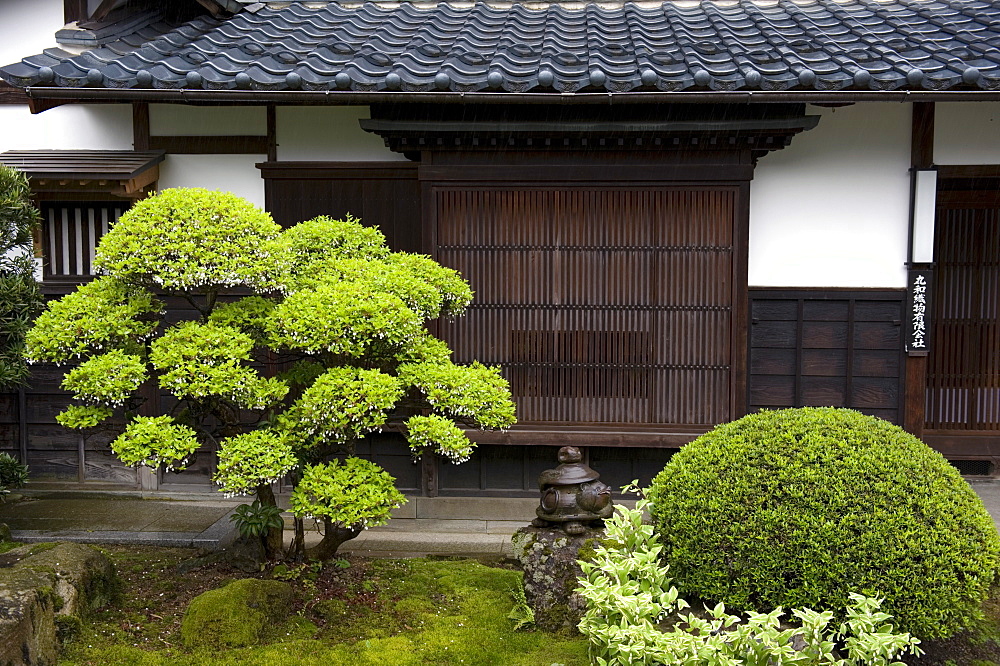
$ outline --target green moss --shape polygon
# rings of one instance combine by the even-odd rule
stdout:
[[[243,579],[234,581],[222,588],[205,592],[194,599],[189,606],[182,622],[181,633],[183,642],[187,648],[207,648],[218,649],[256,645],[265,640],[278,624],[285,620],[291,610],[292,592],[290,585],[274,580]]]
[[[33,555],[53,549],[60,544],[56,542],[46,542],[34,545],[29,551],[29,555]]]
[[[147,650],[133,646],[134,639],[119,630],[124,623],[151,624],[141,609],[134,619],[124,620],[121,616],[104,614],[106,622],[93,628],[85,627],[85,638],[69,645],[60,663],[67,666],[101,663],[129,666],[343,666],[475,665],[534,666],[558,663],[570,666],[588,665],[586,640],[530,631],[514,631],[515,623],[508,618],[515,604],[512,590],[521,588],[521,572],[493,568],[471,561],[379,560],[365,563],[367,577],[356,579],[356,589],[345,597],[316,602],[306,620],[295,615],[269,637],[273,642],[263,645],[223,649],[173,647],[147,651],[157,639],[147,642]],[[312,630],[309,618],[324,626],[312,640],[307,640]]]
[[[25,544],[9,541],[0,541],[0,554],[2,554],[19,547]]]
[[[56,615],[55,620],[57,637],[61,644],[66,644],[77,638],[81,632],[83,624],[80,618],[74,615]]]

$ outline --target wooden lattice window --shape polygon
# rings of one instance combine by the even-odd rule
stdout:
[[[98,201],[84,202],[46,201],[41,205],[42,219],[42,251],[45,277],[68,278],[88,277],[94,274],[93,263],[95,250],[101,238],[118,219],[127,208],[127,202]]]
[[[521,423],[604,423],[662,425],[711,425],[728,420],[731,413],[733,318],[733,234],[737,194],[736,188],[608,187],[559,186],[550,189],[473,187],[436,190],[437,256],[444,264],[458,269],[471,282],[477,297],[467,316],[442,325],[442,333],[462,361],[476,359],[502,367],[513,388]]]
[[[934,288],[932,296],[931,351],[929,356],[926,401],[926,428],[935,430],[1000,431],[1000,211],[993,197],[987,197],[979,202],[954,200],[939,206],[936,232]]]

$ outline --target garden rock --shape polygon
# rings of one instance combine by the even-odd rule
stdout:
[[[582,535],[568,536],[562,530],[551,528],[525,527],[517,530],[512,539],[514,554],[524,570],[524,588],[526,601],[534,614],[535,625],[543,630],[575,633],[577,625],[586,609],[586,601],[575,590],[582,572],[576,561],[593,553],[594,547],[604,535],[604,531],[589,529]]]
[[[203,593],[191,601],[182,621],[181,636],[186,647],[218,649],[253,646],[265,641],[270,631],[287,619],[292,609],[293,590],[288,584],[274,580],[242,579],[232,582],[221,588]]]
[[[0,556],[0,664],[7,666],[47,666],[57,662],[61,628],[78,625],[78,617],[107,604],[117,590],[117,581],[112,564],[100,551],[86,545],[65,543],[22,546]]]

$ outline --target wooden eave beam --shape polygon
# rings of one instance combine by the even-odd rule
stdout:
[[[149,136],[149,149],[158,150],[163,150],[170,154],[269,154],[269,138],[265,135],[239,135],[217,136],[177,135],[175,136]]]

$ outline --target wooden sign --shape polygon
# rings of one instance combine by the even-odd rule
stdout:
[[[905,349],[908,354],[913,356],[928,355],[930,348],[930,313],[929,302],[932,271],[926,270],[909,270],[908,275],[906,310]]]

